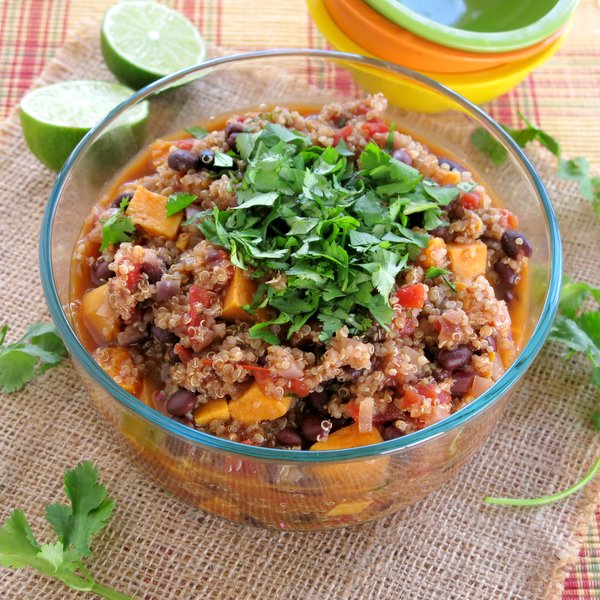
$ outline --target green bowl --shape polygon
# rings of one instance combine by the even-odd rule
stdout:
[[[532,3],[521,0],[364,0],[374,9],[394,23],[430,41],[450,47],[475,52],[504,52],[524,48],[539,42],[548,37],[564,24],[578,4],[578,0],[536,0]]]

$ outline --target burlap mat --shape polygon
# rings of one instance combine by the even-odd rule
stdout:
[[[532,510],[485,507],[481,501],[483,494],[535,495],[560,489],[582,475],[600,448],[597,435],[587,425],[595,398],[585,363],[560,359],[561,348],[548,345],[520,384],[514,400],[489,440],[467,468],[442,490],[393,517],[353,529],[307,534],[277,533],[235,525],[199,512],[156,487],[128,461],[93,410],[73,368],[68,362],[44,375],[20,393],[0,398],[0,519],[4,519],[12,507],[24,508],[41,540],[50,532],[43,519],[44,504],[62,499],[62,473],[84,458],[94,460],[118,503],[113,523],[96,544],[91,570],[101,582],[140,599],[260,598],[303,599],[307,598],[520,599],[559,598],[564,566],[575,556],[577,527],[599,491],[590,487],[581,495],[558,504]],[[39,281],[37,255],[38,233],[43,208],[54,176],[36,162],[23,141],[15,114],[0,127],[0,296],[4,319],[11,325],[11,336],[18,336],[31,321],[48,318]],[[578,196],[575,186],[552,178],[553,160],[541,151],[534,158],[543,175],[558,212],[566,257],[566,272],[600,285],[597,242],[599,229],[589,205]],[[81,78],[111,79],[100,57],[97,26],[85,25],[44,72],[42,83]],[[12,600],[77,598],[77,594],[29,570],[17,572],[1,569],[0,596]]]

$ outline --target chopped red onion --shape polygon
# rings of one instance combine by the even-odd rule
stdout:
[[[181,283],[179,279],[164,279],[164,278],[156,283],[156,300],[160,302],[166,301],[179,294],[181,287]]]

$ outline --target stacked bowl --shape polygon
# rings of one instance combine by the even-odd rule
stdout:
[[[531,71],[547,60],[559,49],[568,31],[570,19],[579,0],[307,0],[310,12],[319,30],[335,49],[382,59],[419,72],[451,88],[476,104],[484,103],[506,92],[523,80]],[[413,98],[413,108],[430,111],[442,110],[444,106],[433,104],[426,98]],[[401,95],[406,100],[406,90],[398,90],[394,96]]]

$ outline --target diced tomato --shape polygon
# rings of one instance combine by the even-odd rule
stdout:
[[[180,149],[187,150],[191,150],[194,144],[194,138],[190,138],[186,139],[180,140],[175,143],[175,146]]]
[[[386,123],[378,122],[367,122],[363,123],[361,127],[365,136],[369,137],[373,137],[374,134],[379,133],[386,133],[389,131],[389,127]]]
[[[398,289],[396,293],[392,298],[392,303],[397,304],[405,308],[422,308],[424,304],[426,296],[426,287],[421,283],[404,286]]]
[[[176,343],[173,349],[175,353],[179,358],[184,365],[192,358],[193,354],[191,350],[186,348],[179,343]]]
[[[190,313],[190,326],[195,327],[201,324],[203,320],[202,309],[211,305],[212,303],[211,293],[197,285],[192,285],[189,291]]]
[[[402,397],[398,403],[398,407],[402,410],[409,410],[413,408],[417,407],[421,405],[423,401],[423,397],[412,387],[407,387]]]
[[[134,291],[135,287],[141,276],[141,264],[135,264],[133,270],[127,274],[127,279],[126,284],[130,291]]]
[[[353,401],[350,401],[346,406],[346,410],[348,414],[354,421],[358,421],[359,410],[359,406],[357,402]]]
[[[311,389],[305,382],[300,379],[289,379],[284,384],[288,391],[300,397],[304,397],[311,393]],[[257,367],[252,369],[255,379],[255,380],[260,387],[264,392],[268,381],[275,381],[276,377],[269,369]]]
[[[334,133],[333,138],[334,146],[337,145],[342,138],[345,140],[352,134],[353,128],[351,124],[347,124],[338,131],[339,132]]]
[[[289,388],[291,392],[300,397],[304,397],[311,393],[311,389],[305,382],[300,379],[295,378],[289,380]]]
[[[481,203],[481,198],[479,194],[475,192],[464,192],[460,198],[460,202],[464,208],[472,210],[479,207]]]

